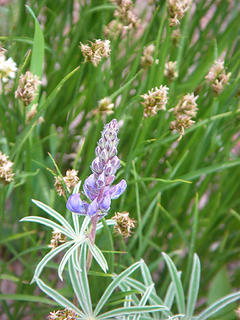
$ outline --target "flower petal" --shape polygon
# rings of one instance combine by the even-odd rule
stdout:
[[[111,202],[111,198],[109,192],[107,192],[107,193],[103,198],[103,199],[100,204],[100,210],[104,211],[108,211],[110,208]]]
[[[67,209],[71,211],[72,212],[80,214],[87,214],[87,212],[88,204],[80,199],[80,195],[77,193],[75,194],[73,194],[69,197],[66,205]]]
[[[127,186],[127,184],[125,180],[123,180],[125,179],[121,180],[118,184],[113,186],[113,187],[110,188],[110,193],[111,199],[117,199],[125,190]]]
[[[88,209],[87,214],[91,217],[95,215],[98,209],[98,204],[97,199],[94,199],[90,204],[88,207]]]
[[[97,189],[95,183],[95,179],[96,181],[94,174],[91,174],[85,181],[83,187],[85,195],[91,200],[94,200],[98,194]]]

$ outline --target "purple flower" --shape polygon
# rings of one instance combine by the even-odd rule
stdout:
[[[117,146],[119,141],[117,135],[119,129],[118,124],[116,119],[113,119],[110,123],[106,124],[102,133],[101,137],[95,150],[96,157],[93,161],[91,165],[92,174],[86,179],[83,186],[84,194],[91,202],[88,204],[80,199],[80,194],[74,194],[70,196],[67,202],[67,208],[71,211],[80,214],[88,215],[91,217],[97,214],[100,217],[106,215],[110,207],[112,199],[117,199],[125,190],[127,186],[125,179],[115,185],[111,186],[115,178],[115,174],[120,166],[120,161],[117,155]]]
[[[86,214],[88,210],[88,206],[89,206],[86,202],[81,200],[79,194],[72,194],[68,199],[66,206],[68,210],[69,210],[76,213],[81,214]]]

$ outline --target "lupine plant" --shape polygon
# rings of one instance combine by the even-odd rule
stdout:
[[[48,319],[84,319],[88,320],[119,319],[178,319],[176,318],[202,320],[207,319],[234,301],[240,299],[240,291],[225,297],[216,302],[198,315],[194,315],[200,282],[200,264],[198,256],[194,254],[191,276],[189,280],[188,299],[186,305],[183,287],[181,280],[181,272],[178,272],[172,260],[166,253],[162,253],[164,259],[170,272],[171,282],[163,299],[157,295],[149,269],[143,260],[138,261],[117,275],[111,275],[112,281],[106,288],[99,300],[94,303],[92,299],[87,272],[91,267],[92,255],[102,269],[106,273],[108,269],[108,264],[102,252],[95,244],[96,232],[100,231],[104,226],[99,220],[104,219],[111,207],[111,200],[119,197],[126,190],[126,181],[122,180],[118,184],[111,186],[115,178],[115,174],[120,165],[120,161],[117,155],[117,147],[118,141],[117,134],[119,129],[117,120],[114,119],[104,127],[101,138],[95,151],[96,156],[91,165],[92,174],[85,180],[83,188],[84,194],[91,202],[82,201],[79,193],[80,181],[67,201],[67,209],[71,211],[73,226],[59,213],[40,201],[32,200],[35,204],[58,222],[58,224],[49,219],[36,216],[25,217],[21,221],[36,222],[47,226],[67,237],[67,241],[46,254],[36,267],[32,282],[36,282],[39,288],[66,310],[50,313]],[[71,280],[72,290],[76,298],[77,305],[74,304],[44,282],[39,278],[44,268],[51,259],[61,252],[68,249],[62,258],[58,268],[58,276],[63,281],[63,273],[65,266]],[[122,307],[113,309],[108,306],[109,300],[116,289],[123,292],[124,301]],[[142,281],[135,279],[132,274],[140,268]],[[105,226],[113,226],[118,222],[112,219],[106,219]],[[174,304],[176,304],[177,315],[174,315]],[[80,220],[80,215],[85,217]]]

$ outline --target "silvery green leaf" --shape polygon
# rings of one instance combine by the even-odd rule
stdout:
[[[150,271],[148,267],[145,262],[141,265],[141,271],[144,282],[147,286],[151,286],[153,283],[153,282]],[[156,293],[156,291],[154,287],[153,286],[152,292]]]
[[[174,301],[175,295],[175,288],[173,284],[173,282],[171,282],[168,287],[166,295],[164,301],[164,305],[165,305],[170,309],[171,309]]]
[[[73,190],[72,194],[79,193],[80,185],[81,187],[81,181],[79,181],[75,186]]]
[[[219,311],[231,303],[236,301],[240,299],[240,291],[239,291],[232,294],[226,296],[218,300],[209,307],[203,311],[200,315],[196,316],[196,320],[203,320],[208,319],[213,315],[214,315]]]
[[[151,284],[147,289],[143,295],[139,303],[139,306],[145,306],[153,289],[154,288],[154,284]],[[133,319],[134,320],[139,320],[141,315],[142,314],[136,314]]]
[[[79,274],[76,270],[74,266],[73,259],[74,258],[72,255],[68,261],[68,269],[72,285],[75,294],[77,298],[81,308],[84,312],[86,314],[88,314],[88,310],[84,293],[81,282],[80,281]],[[76,255],[76,252],[75,253]]]
[[[132,288],[137,289],[135,290],[141,291],[144,295],[144,293],[146,290],[146,286],[140,282],[136,280],[129,277],[124,281],[124,282]],[[156,294],[152,292],[150,295],[150,298],[151,304],[164,305],[165,305],[160,297],[156,295]],[[166,311],[163,311],[163,315],[164,314],[166,318],[171,315],[172,315],[171,311],[167,309]]]
[[[195,254],[194,253],[194,258],[191,276],[188,293],[187,310],[187,316],[188,316],[190,320],[194,312],[195,306],[197,300],[200,282],[200,278],[201,268],[199,259],[197,255]]]
[[[182,314],[185,314],[185,300],[183,288],[181,281],[178,275],[178,272],[173,262],[169,256],[163,252],[162,253],[163,257],[167,265],[175,290],[178,312]]]
[[[81,227],[80,234],[84,233],[89,224],[91,220],[92,219],[88,216],[87,215],[84,219]]]
[[[72,239],[75,237],[75,233],[71,233],[63,227],[56,223],[48,219],[40,217],[34,216],[27,216],[29,217],[25,217],[19,221],[21,222],[25,221],[26,222],[33,222],[42,224],[47,226],[51,228],[56,231],[58,231],[70,238]]]
[[[130,295],[125,297],[124,307],[129,307],[132,305],[130,304],[137,306],[139,303],[139,299],[138,299],[136,294],[132,294]],[[118,287],[119,287],[121,291],[125,292],[126,291],[130,291],[131,289],[130,287],[125,284],[125,280],[124,282],[121,282]]]
[[[106,260],[99,248],[94,244],[93,246],[90,241],[87,238],[87,244],[94,258],[99,265],[105,273],[106,273],[108,269],[108,265]]]
[[[166,295],[164,301],[164,305],[165,305],[170,309],[171,309],[174,301],[175,295],[175,288],[173,284],[173,282],[171,282],[168,287]],[[181,277],[181,273],[183,272],[179,271],[178,272],[179,279]]]
[[[88,314],[92,314],[92,305],[90,292],[89,287],[88,279],[86,269],[87,250],[87,246],[86,242],[81,246],[79,256],[79,263],[81,267],[82,271],[82,272],[79,273],[80,282],[82,287],[83,295],[84,293],[84,298],[86,302],[86,307],[88,311]]]
[[[116,221],[111,219],[109,219],[105,221],[108,226],[112,226],[116,225]],[[96,231],[97,230],[98,231],[103,228],[103,223],[101,222],[100,221],[97,225]]]
[[[112,293],[118,285],[138,268],[140,267],[140,266],[143,262],[143,260],[141,260],[133,264],[128,268],[114,278],[113,280],[109,285],[104,292],[102,296],[98,302],[96,307],[94,311],[95,317],[99,313],[105,304],[107,300],[108,300]]]
[[[124,315],[133,314],[139,314],[155,312],[162,311],[166,309],[164,306],[160,305],[157,305],[153,306],[135,306],[129,307],[123,308],[125,307],[115,309],[111,311],[105,312],[107,313],[102,314],[97,317],[98,320],[110,319],[114,319],[114,317],[119,317]]]
[[[58,270],[58,274],[59,278],[63,281],[62,276],[63,271],[66,264],[68,260],[77,248],[81,246],[85,240],[85,238],[84,237],[81,241],[75,242],[75,243],[64,255],[60,263]]]
[[[47,205],[37,200],[32,199],[32,202],[51,216],[57,220],[57,221],[61,223],[63,227],[69,231],[70,233],[74,233],[74,231],[70,224],[69,223],[63,216],[53,209]]]
[[[36,282],[39,288],[50,297],[57,302],[60,306],[74,310],[77,314],[78,315],[82,317],[84,315],[77,307],[64,297],[56,291],[47,285],[40,279],[36,279]]]
[[[40,275],[43,269],[48,262],[49,261],[55,256],[63,250],[68,247],[74,243],[74,241],[73,240],[62,244],[54,249],[48,252],[38,264],[35,270],[35,272],[31,283],[35,281]]]

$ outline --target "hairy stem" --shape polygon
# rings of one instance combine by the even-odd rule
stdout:
[[[89,239],[92,245],[94,245],[95,241],[96,233],[96,229],[98,220],[98,216],[97,214],[91,218],[91,231],[89,235]],[[88,272],[91,266],[92,260],[92,254],[90,250],[88,250],[87,263],[87,270]]]

